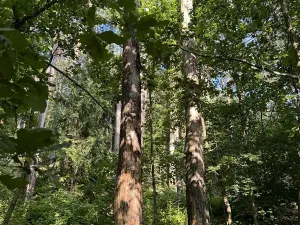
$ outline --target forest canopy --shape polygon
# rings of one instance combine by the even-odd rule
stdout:
[[[300,3],[296,0],[44,0],[0,0],[0,224],[5,225],[111,225],[259,225],[300,225]]]

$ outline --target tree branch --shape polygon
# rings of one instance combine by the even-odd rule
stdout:
[[[113,118],[114,116],[114,114],[100,103],[87,89],[78,83],[66,73],[60,70],[60,69],[48,62],[46,62],[46,63],[69,80],[74,84],[81,89],[89,96],[90,96],[93,101],[104,110],[108,112]]]
[[[18,29],[29,20],[33,19],[37,17],[52,6],[59,1],[57,0],[53,0],[51,1],[47,1],[47,2],[44,6],[40,8],[32,14],[28,15],[27,15],[21,19],[18,19],[14,21],[13,26],[17,29]]]
[[[292,74],[279,72],[278,71],[274,71],[270,69],[265,67],[262,65],[254,64],[244,60],[230,57],[219,56],[215,55],[209,55],[201,54],[189,49],[183,47],[179,45],[169,45],[178,47],[182,50],[193,54],[197,56],[205,58],[209,58],[220,59],[226,61],[231,61],[240,63],[245,64],[247,65],[263,71],[266,71],[272,74],[280,76],[286,76],[296,78],[298,78],[298,76]]]

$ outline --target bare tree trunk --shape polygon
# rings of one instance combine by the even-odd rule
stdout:
[[[122,100],[121,130],[120,137],[121,141],[120,144],[119,159],[117,175],[117,183],[115,193],[114,209],[116,225],[142,225],[142,195],[141,172],[141,95],[140,72],[140,60],[138,42],[132,37],[125,43],[123,50],[123,65]]]
[[[30,159],[28,159],[25,163],[27,168],[27,172],[25,176],[25,178],[28,182],[28,183],[25,190],[25,201],[29,199],[33,196],[36,183],[37,176],[36,169],[38,166],[39,158],[39,154],[35,154],[34,160]],[[46,106],[45,111],[40,113],[39,116],[38,128],[44,128],[45,126],[46,116],[47,114],[49,101],[47,99],[46,104]],[[56,65],[56,63],[59,59],[60,58],[56,56],[56,51],[60,52],[61,55],[61,50],[57,50],[57,45],[54,45],[53,50],[51,53],[51,59],[54,63],[52,64]],[[47,72],[53,77],[49,78],[49,82],[51,82],[53,78],[55,74],[55,69],[54,71],[52,67],[48,67]],[[30,124],[28,128],[31,128]]]
[[[3,219],[2,225],[8,225],[11,218],[13,212],[18,200],[23,192],[23,189],[17,189],[14,194],[9,206],[7,213],[5,214],[4,221]]]
[[[183,191],[184,183],[182,174],[178,173],[178,172],[174,166],[170,165],[170,166],[174,171],[175,169],[176,177],[176,182],[177,200],[179,204],[179,201],[183,195]],[[171,129],[170,134],[170,148],[169,150],[171,155],[175,153],[174,152],[176,147],[176,142],[178,141],[179,137],[179,131],[180,133],[179,127],[176,127],[175,130]],[[172,168],[173,167],[175,168]]]
[[[223,200],[226,210],[227,215],[226,220],[226,225],[231,225],[232,223],[232,213],[231,208],[227,195],[226,196],[226,191],[224,187],[223,186],[222,194]]]
[[[300,188],[298,191],[298,225],[300,225]]]
[[[252,213],[253,219],[253,223],[254,225],[258,225],[257,214],[255,203],[254,193],[253,188],[251,188],[250,195],[251,203]]]
[[[149,109],[150,122],[149,120],[150,126],[150,148],[152,165],[151,166],[152,185],[153,193],[153,225],[158,225],[158,221],[157,204],[157,194],[156,187],[155,168],[155,154],[154,149],[153,130],[153,108],[152,93],[150,88],[149,91],[149,100],[150,106],[149,104],[150,111]]]
[[[186,168],[187,172],[186,177],[186,189],[188,220],[188,225],[205,225],[209,224],[209,210],[206,192],[206,188],[204,179],[205,173],[204,154],[203,156],[202,118],[201,114],[195,104],[195,103],[188,94],[188,88],[186,88],[186,100],[187,104],[186,109],[186,144],[185,148],[186,158]],[[196,60],[194,55],[187,52],[183,52],[184,56],[184,70],[187,80],[191,81],[197,84],[199,74],[196,67]],[[183,14],[183,28],[187,30],[190,20],[190,12],[193,8],[193,0],[182,0],[181,5],[181,10]],[[189,46],[193,45],[193,40],[184,40],[184,46]]]
[[[144,146],[144,140],[143,142],[145,132],[146,118],[146,114],[147,102],[148,92],[146,88],[142,88],[141,91],[141,146],[142,150]]]
[[[119,152],[120,140],[120,132],[121,116],[121,109],[122,105],[120,100],[117,104],[116,111],[115,125],[114,142],[114,149],[113,149],[115,153],[118,153]]]

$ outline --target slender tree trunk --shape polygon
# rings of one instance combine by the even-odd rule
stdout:
[[[188,223],[190,225],[205,225],[209,224],[209,210],[206,192],[206,188],[204,179],[205,171],[204,157],[203,153],[202,120],[201,115],[198,109],[188,93],[188,88],[186,88],[186,100],[187,104],[186,111],[186,144],[185,148],[186,158],[186,168],[187,172],[186,177],[186,193],[187,201]],[[196,67],[196,60],[194,55],[187,52],[183,52],[184,56],[184,70],[187,80],[197,83],[199,74]],[[193,8],[193,0],[182,0],[181,5],[181,10],[183,14],[183,28],[187,30],[190,20],[190,12]],[[189,46],[193,45],[193,40],[186,40],[183,46]]]
[[[27,168],[27,172],[25,176],[25,178],[28,182],[28,183],[25,190],[25,201],[29,199],[33,196],[35,188],[37,176],[36,169],[38,166],[39,159],[39,155],[38,153],[34,155],[34,160],[30,159],[28,159],[25,163]],[[46,104],[46,106],[45,111],[40,113],[39,116],[38,128],[44,128],[45,126],[46,115],[47,115],[49,101],[47,99]],[[53,48],[53,52],[51,52],[52,56],[51,55],[52,62],[54,59],[54,66],[56,63],[57,57],[53,57],[56,53],[56,46],[57,48],[56,44]],[[48,66],[48,71],[52,77],[53,76],[55,75],[55,71],[50,69],[52,68]],[[52,80],[50,77],[49,79],[50,83]],[[29,125],[29,129],[33,126]],[[32,119],[30,119],[30,123],[29,124],[31,123]]]
[[[219,185],[221,190],[223,200],[226,211],[226,217],[225,215],[226,221],[226,225],[231,225],[232,223],[232,213],[231,208],[226,192],[226,187],[223,180],[221,172],[219,172],[219,178],[218,176],[219,181]]]
[[[149,91],[149,104],[150,102],[149,109],[150,107],[149,111],[150,121],[149,120],[150,126],[150,148],[152,165],[151,166],[152,185],[153,193],[153,225],[158,225],[158,221],[157,204],[157,196],[156,187],[155,168],[155,154],[154,149],[153,130],[153,108],[152,93],[150,88]]]
[[[4,219],[2,223],[2,225],[8,225],[11,218],[13,212],[18,200],[23,192],[23,189],[18,189],[16,190],[15,190],[14,194],[9,206],[8,210],[5,215]]]
[[[120,140],[120,132],[121,116],[121,109],[122,105],[120,100],[117,104],[116,109],[115,127],[114,142],[114,149],[113,149],[115,153],[118,153],[119,152]]]
[[[226,225],[231,225],[232,223],[232,213],[230,204],[228,198],[226,194],[226,191],[224,187],[223,186],[222,194],[223,200],[226,210],[227,215],[226,218]]]
[[[166,153],[165,154],[169,156],[169,155],[171,151],[171,123],[170,112],[168,111],[166,116],[165,127],[166,136],[165,143],[165,149]],[[171,163],[167,163],[166,173],[167,171],[166,178],[166,183],[168,188],[171,188],[172,184],[171,179],[172,181],[171,167],[172,167]],[[166,106],[169,105],[169,97],[167,97],[166,104]]]
[[[257,214],[255,203],[254,193],[253,188],[252,188],[250,192],[251,206],[252,210],[253,222],[254,225],[258,225]]]
[[[180,200],[183,195],[183,191],[184,183],[182,174],[177,172],[182,172],[180,171],[176,171],[176,170],[175,166],[174,168],[176,175],[176,183],[177,199],[178,205]],[[174,152],[176,148],[176,142],[178,141],[179,137],[179,127],[176,127],[175,130],[171,129],[170,134],[170,153],[171,155],[175,153]]]
[[[298,225],[300,225],[300,188],[298,191]]]
[[[28,183],[25,190],[25,201],[29,199],[33,196],[35,188],[37,176],[36,171],[37,166],[38,168],[39,154],[36,154],[34,158],[34,160],[30,159],[29,159],[24,163],[27,163],[27,165],[25,165],[27,168],[27,172],[25,176],[25,178],[28,182]],[[48,106],[48,102],[47,100],[47,105],[44,112],[40,113],[39,118],[38,128],[44,128],[47,111]]]
[[[148,90],[146,88],[142,88],[141,91],[141,147],[143,150],[144,144],[143,140],[144,138],[145,129],[146,121],[146,112],[147,104]]]
[[[130,38],[123,47],[123,71],[122,94],[122,106],[120,142],[119,161],[117,175],[117,183],[115,193],[114,211],[115,215],[115,225],[138,225],[142,224],[142,195],[141,172],[141,95],[140,72],[140,60],[138,44],[134,38]]]

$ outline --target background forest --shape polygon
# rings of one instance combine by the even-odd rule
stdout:
[[[0,0],[0,224],[5,225],[111,225],[151,225],[234,225],[285,225],[300,224],[300,15],[300,0],[145,0],[76,0]]]

